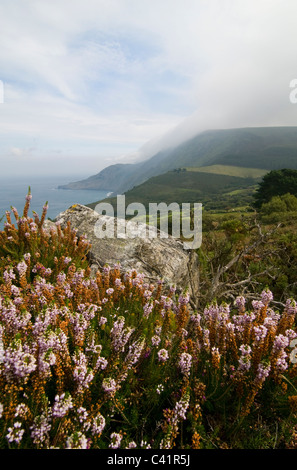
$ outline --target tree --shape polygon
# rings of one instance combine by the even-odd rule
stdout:
[[[283,169],[279,170],[273,170],[266,174],[261,181],[257,190],[254,196],[255,199],[254,204],[255,208],[260,208],[263,203],[268,203],[272,197],[284,195],[289,193],[297,197],[297,170],[287,169]]]

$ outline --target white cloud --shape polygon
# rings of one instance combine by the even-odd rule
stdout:
[[[46,3],[35,0],[2,0],[0,7],[0,33],[1,37],[0,60],[0,78],[4,83],[4,103],[0,105],[0,157],[3,161],[2,169],[8,168],[15,164],[14,158],[21,157],[36,167],[36,161],[57,158],[62,171],[69,158],[86,159],[90,166],[90,173],[99,170],[113,159],[122,161],[126,154],[130,156],[149,152],[158,145],[158,138],[164,136],[161,142],[172,143],[206,128],[260,125],[296,125],[297,107],[289,102],[289,82],[297,76],[295,63],[297,42],[295,20],[297,13],[297,2],[293,0],[163,0],[55,0]]]

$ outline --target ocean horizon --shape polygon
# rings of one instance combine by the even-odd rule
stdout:
[[[25,203],[25,198],[30,185],[32,197],[29,212],[29,216],[33,216],[32,210],[41,215],[45,203],[48,202],[47,218],[55,219],[58,214],[69,208],[73,204],[78,203],[83,205],[104,199],[109,193],[108,191],[88,190],[72,190],[58,189],[59,185],[65,184],[85,178],[77,175],[71,176],[63,176],[59,175],[47,176],[43,175],[39,176],[25,176],[14,176],[6,177],[0,176],[0,229],[3,229],[6,218],[6,210],[11,211],[11,206],[16,208],[21,216]],[[12,221],[14,221],[14,217],[12,213]]]

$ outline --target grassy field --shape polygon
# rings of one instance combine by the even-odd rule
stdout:
[[[187,171],[196,172],[211,173],[246,178],[254,178],[256,179],[261,178],[269,171],[263,169],[242,167],[227,165],[222,165],[216,164],[218,165],[214,165],[199,167],[187,167],[186,169]]]

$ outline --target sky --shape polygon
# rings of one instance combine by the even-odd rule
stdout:
[[[147,158],[163,147],[172,146],[206,129],[263,126],[295,126],[297,122],[297,104],[290,101],[290,83],[297,78],[297,0],[17,0],[0,0],[0,176],[44,173],[89,176],[114,163],[125,163]]]

